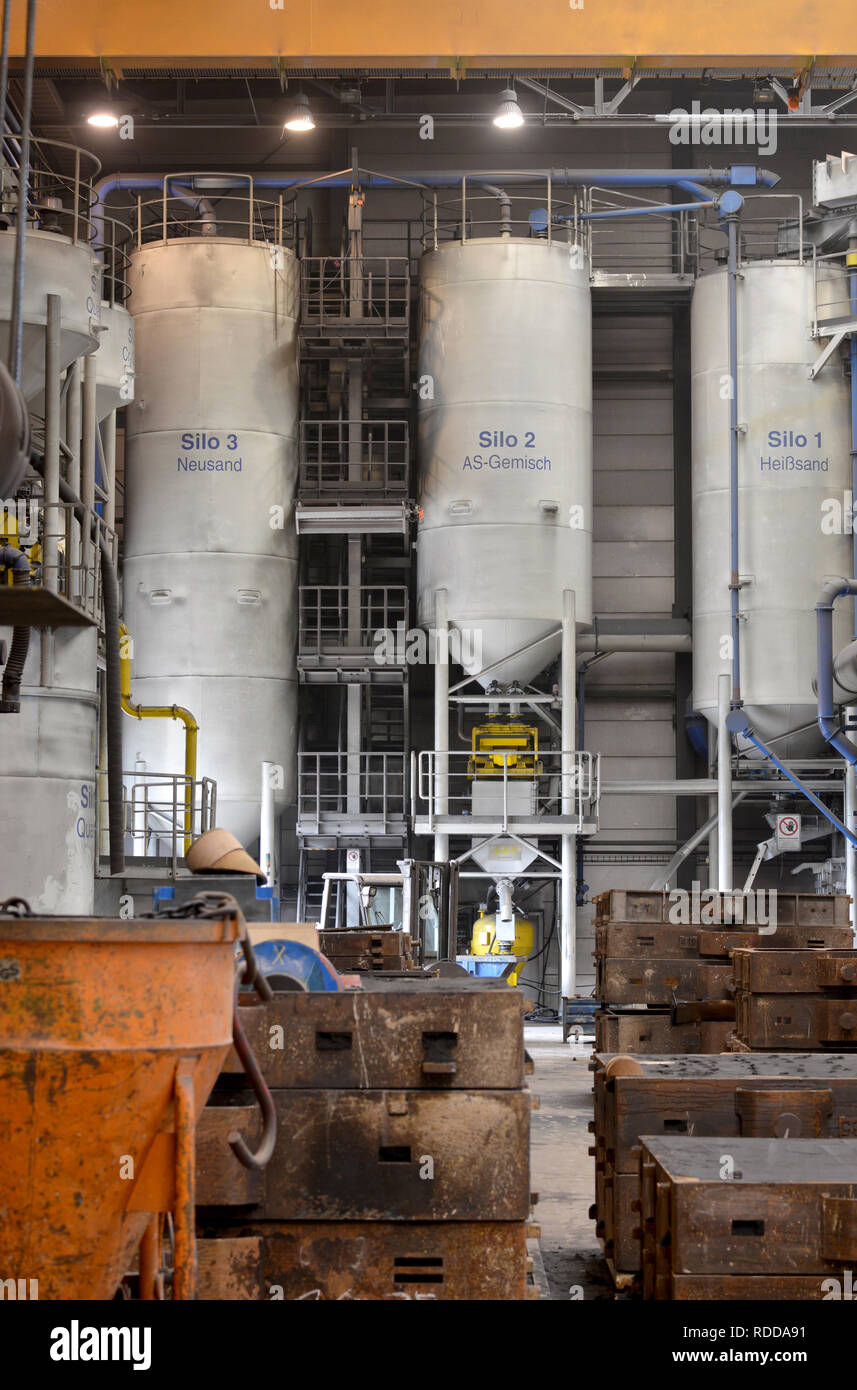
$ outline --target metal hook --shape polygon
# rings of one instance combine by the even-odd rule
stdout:
[[[229,1145],[242,1165],[248,1168],[260,1169],[266,1166],[273,1154],[277,1137],[277,1116],[272,1096],[253,1052],[248,1043],[239,1019],[237,1000],[238,992],[245,973],[245,966],[243,962],[236,974],[236,1000],[233,1012],[233,1044],[259,1104],[263,1123],[261,1142],[255,1154],[251,1152],[242,1136],[234,1131],[228,1135]]]

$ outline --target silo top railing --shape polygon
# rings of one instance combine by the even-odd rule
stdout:
[[[537,172],[525,176],[509,173],[475,173],[462,176],[460,187],[448,192],[426,191],[423,195],[423,248],[429,251],[449,242],[463,242],[479,238],[522,238],[581,245],[586,229],[578,217],[583,205],[581,194],[575,190],[558,200],[550,175]]]
[[[180,238],[214,237],[264,244],[273,248],[294,247],[297,233],[296,194],[290,190],[267,190],[261,197],[250,174],[185,172],[164,176],[158,191],[151,196],[138,195],[136,209],[136,246],[164,243]]]
[[[49,231],[69,238],[73,244],[88,244],[93,237],[92,208],[94,183],[101,171],[101,163],[93,154],[79,146],[63,141],[31,137],[29,186],[27,192],[27,223],[35,230]],[[3,142],[2,181],[0,200],[4,221],[14,226],[18,215],[18,173],[20,149],[15,134],[7,132]]]
[[[102,284],[102,299],[112,307],[124,305],[130,293],[128,274],[135,233],[131,224],[112,215],[100,214],[97,220],[92,246],[103,267]]]

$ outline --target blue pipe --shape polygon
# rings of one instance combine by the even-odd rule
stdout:
[[[536,170],[502,174],[503,183],[532,181],[546,174],[556,183],[572,186],[602,184],[617,188],[628,187],[682,187],[700,197],[708,199],[711,186],[730,187],[733,182],[733,166],[719,169],[662,169],[635,171],[609,169],[589,170],[553,169],[545,171]],[[404,181],[424,184],[429,187],[458,187],[463,177],[461,171],[433,171],[428,173],[364,174],[366,187],[397,187]],[[349,171],[308,178],[304,175],[271,175],[253,176],[254,187],[283,189],[300,186],[352,187],[354,175]],[[102,204],[111,193],[120,189],[162,188],[163,178],[151,175],[119,175],[107,177],[95,189]],[[755,186],[773,187],[781,181],[779,175],[764,169],[754,168]],[[741,184],[746,185],[748,166],[742,165]],[[196,191],[215,192],[208,175],[206,187]],[[490,177],[488,173],[473,173],[470,178]],[[93,224],[99,221],[97,212],[93,212]],[[243,181],[236,180],[236,187]]]
[[[697,199],[708,200],[710,195],[710,190],[691,180],[682,179],[675,185],[687,192],[694,194]]]
[[[833,610],[836,599],[846,595],[857,595],[857,581],[836,577],[824,585],[816,605],[818,670],[817,679],[818,725],[827,742],[851,765],[857,767],[857,748],[842,732],[835,722],[835,707],[833,681]]]
[[[857,526],[855,522],[854,506],[857,499],[857,333],[852,332],[850,336],[850,387],[851,409],[851,477],[852,573],[857,576]],[[852,237],[850,241],[847,262],[849,269],[850,310],[852,318],[857,316],[857,238]],[[853,635],[857,640],[857,596],[855,596],[853,615]]]
[[[853,846],[857,849],[857,837],[849,831],[838,817],[809,789],[803,785],[800,781],[755,734],[749,725],[744,710],[734,710],[726,717],[726,726],[730,733],[744,736],[798,789]]]
[[[98,202],[93,202],[91,218],[94,242],[104,244],[104,200],[109,193],[119,188],[132,189],[163,189],[164,178],[151,176],[122,176],[103,180],[97,189]],[[168,196],[179,200],[195,209],[199,209],[200,197],[192,197],[185,191],[187,184],[178,185],[174,183],[174,176],[167,175],[168,184],[173,185],[172,190],[168,189]]]
[[[695,211],[705,207],[716,207],[716,201],[707,196],[705,201],[697,201],[690,203],[662,204],[657,205],[641,206],[637,208],[611,210],[592,213],[579,214],[577,221],[586,221],[606,219],[617,217],[629,217],[655,213],[668,214],[684,211]],[[574,221],[573,214],[565,214],[556,219],[560,221]]]

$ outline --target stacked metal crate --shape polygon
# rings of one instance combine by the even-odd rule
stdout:
[[[538,1233],[530,1224],[529,1135],[532,1098],[525,1084],[522,999],[503,983],[437,978],[386,980],[367,976],[361,991],[277,994],[271,1003],[240,1008],[242,1026],[271,1091],[279,1124],[274,1155],[263,1171],[241,1167],[229,1143],[241,1134],[252,1151],[257,1141],[259,1117],[233,1054],[202,1118],[197,1180],[201,1298],[522,1299],[536,1292],[527,1282],[527,1237]]]
[[[676,897],[668,892],[611,890],[596,898],[596,992],[603,1007],[596,1017],[596,1050],[607,1052],[660,1053],[711,1053],[725,1050],[735,1022],[732,952],[772,941],[774,933],[780,947],[827,949],[851,945],[847,898],[823,895],[779,894],[776,900],[776,924],[757,926],[743,923],[744,894],[720,893],[707,912],[717,925],[707,925],[704,911],[700,922],[676,923]]]
[[[779,948],[769,949],[737,949],[733,954],[736,1019],[731,1045],[737,1051],[772,1050],[857,1049],[857,949],[793,950]],[[841,929],[849,939],[851,929]]]
[[[781,1139],[772,1144],[758,1139],[715,1139],[651,1136],[642,1138],[640,1164],[643,1276],[643,1294],[646,1299],[809,1300],[850,1297],[853,1266],[857,1256],[857,1139]]]
[[[340,974],[368,971],[381,972],[398,972],[416,969],[412,938],[403,932],[392,930],[369,930],[348,928],[320,932],[319,937],[320,948]]]
[[[730,1054],[702,1057],[638,1057],[596,1055],[590,1064],[594,1074],[594,1110],[595,1202],[590,1212],[615,1281],[620,1287],[634,1284],[642,1267],[642,1225],[640,1209],[640,1156],[642,1143],[684,1135],[699,1139],[721,1135],[720,1153],[732,1153],[731,1140],[755,1138],[766,1149],[771,1138],[857,1138],[857,1054]]]

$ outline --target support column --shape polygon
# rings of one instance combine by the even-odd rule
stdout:
[[[111,528],[115,528],[116,497],[116,412],[112,411],[102,423],[102,436],[105,474],[104,479],[104,488],[106,495],[103,513],[105,525]]]
[[[574,768],[574,754],[576,743],[575,718],[576,664],[576,596],[573,590],[563,590],[561,677],[561,721],[562,735],[561,768],[562,816],[574,815],[576,807]],[[565,1003],[576,994],[576,835],[563,832],[561,846],[561,867],[560,972],[564,1038],[565,1034]]]
[[[448,811],[448,785],[449,713],[448,614],[448,595],[446,589],[437,589],[435,593],[435,619],[436,639],[434,723],[435,773],[433,793],[435,815],[446,815]],[[449,859],[449,835],[435,832],[434,843],[434,859],[440,863]]]
[[[725,722],[730,710],[730,698],[731,680],[729,674],[720,674],[718,678],[718,741],[717,745],[718,775],[718,888],[722,891],[729,891],[732,887],[733,861],[731,751],[731,737]]]
[[[83,370],[82,415],[82,434],[80,458],[80,497],[87,512],[93,512],[95,507],[95,467],[97,416],[96,393],[97,384],[95,355],[91,354],[84,359]],[[93,568],[94,559],[89,525],[85,525],[82,538],[81,555],[82,567],[81,578],[81,591],[92,597],[89,591],[89,571]]]
[[[260,865],[265,873],[267,884],[275,888],[275,896],[279,892],[276,837],[275,784],[276,780],[275,765],[269,761],[263,761],[261,776],[261,810],[260,833]],[[279,919],[279,904],[275,903],[275,919]]]
[[[349,815],[358,816],[360,809],[360,769],[362,697],[360,684],[352,681],[346,688],[346,807]],[[347,597],[347,628],[348,644],[354,651],[360,647],[361,630],[362,535],[357,533],[348,535],[347,544],[348,588]],[[360,483],[361,473],[362,364],[356,360],[349,362],[348,399],[349,403],[348,480],[353,486]],[[349,885],[346,895],[349,905],[349,912],[356,911],[356,897]]]
[[[843,822],[848,831],[857,832],[857,769],[849,762],[845,762],[845,769]],[[850,916],[852,931],[857,935],[857,849],[846,838],[845,845],[846,879],[846,893],[851,897]],[[857,706],[849,706],[844,710],[846,726],[854,726],[857,722]],[[854,736],[849,728],[849,736]]]
[[[58,543],[63,531],[62,521],[59,510],[61,389],[60,368],[61,298],[50,293],[47,297],[47,315],[45,349],[45,443],[44,470],[44,500],[45,512],[43,538],[43,586],[55,594],[58,590]]]

